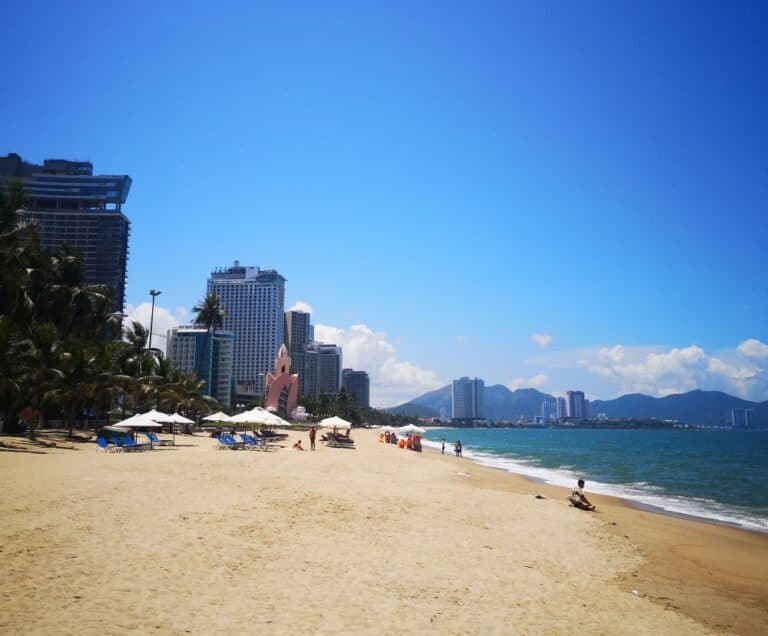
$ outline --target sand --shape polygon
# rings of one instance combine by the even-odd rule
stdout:
[[[32,449],[19,438],[2,438],[0,453],[0,582],[0,633],[82,634],[141,633],[224,633],[647,634],[766,633],[768,629],[768,536],[637,511],[607,497],[594,497],[600,514],[586,513],[567,506],[564,491],[431,451],[418,454],[379,444],[374,431],[355,431],[356,450],[321,448],[316,452],[297,452],[287,446],[275,452],[216,451],[211,438],[178,436],[178,446],[141,453],[106,454],[94,452],[94,444],[74,444],[72,449],[34,447],[35,453],[14,449]]]

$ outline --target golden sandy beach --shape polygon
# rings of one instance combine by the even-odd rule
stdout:
[[[583,513],[566,505],[565,491],[433,452],[413,453],[377,443],[375,431],[354,431],[356,450],[321,448],[316,453],[292,451],[290,444],[276,452],[214,451],[214,440],[201,436],[176,438],[178,446],[141,453],[97,454],[93,444],[74,444],[74,449],[31,447],[18,438],[4,438],[0,454],[0,581],[0,632],[4,634],[229,633],[640,634],[768,633],[768,536],[637,511],[609,498],[595,496],[600,514]]]

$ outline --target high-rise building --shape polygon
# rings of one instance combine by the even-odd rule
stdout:
[[[561,420],[567,418],[567,403],[564,397],[556,397],[556,419]]]
[[[86,283],[112,287],[115,311],[123,312],[130,222],[122,212],[122,205],[126,202],[132,181],[128,175],[93,175],[93,165],[89,162],[47,159],[40,165],[28,163],[15,153],[0,158],[0,188],[6,189],[9,182],[20,182],[25,190],[24,214],[38,222],[37,232],[42,246],[49,249],[57,249],[66,243],[83,255]]]
[[[299,395],[311,394],[307,389],[310,384],[307,380],[307,373],[305,368],[307,357],[307,348],[311,340],[312,326],[310,322],[310,313],[301,311],[292,310],[285,312],[285,322],[284,329],[285,343],[292,361],[292,369],[299,374]]]
[[[311,343],[308,349],[308,353],[313,351],[316,361],[314,365],[316,369],[314,387],[314,393],[329,393],[333,394],[338,393],[341,385],[342,357],[342,348],[334,344]]]
[[[463,377],[452,382],[452,389],[451,393],[452,403],[452,419],[482,419],[484,416],[484,383],[482,379],[476,378],[471,379],[467,377]]]
[[[753,425],[753,413],[752,409],[740,408],[735,408],[731,410],[731,421],[733,428],[751,428]]]
[[[234,333],[234,377],[239,390],[257,395],[264,395],[266,374],[272,370],[279,348],[284,343],[284,288],[286,279],[274,270],[263,270],[257,267],[241,266],[236,260],[232,267],[218,269],[212,272],[207,284],[207,291],[217,293],[225,313],[223,329]]]
[[[551,401],[547,400],[543,400],[541,406],[541,417],[543,422],[545,423],[555,418],[555,403]]]
[[[567,418],[586,419],[585,398],[584,393],[581,391],[567,391]]]
[[[342,370],[342,387],[349,393],[354,394],[356,406],[366,408],[370,406],[370,399],[369,395],[370,387],[370,382],[368,373],[364,371],[356,371],[348,368]]]
[[[231,332],[221,331],[209,332],[205,329],[193,327],[179,327],[168,331],[166,354],[168,359],[175,365],[187,373],[195,372],[200,379],[205,380],[204,393],[213,397],[224,405],[230,405],[233,382],[233,351],[234,337]]]

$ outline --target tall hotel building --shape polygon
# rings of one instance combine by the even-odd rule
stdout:
[[[585,394],[581,391],[567,391],[567,418],[583,419],[587,419],[587,408],[585,400]]]
[[[187,373],[194,372],[206,383],[203,389],[204,394],[212,396],[221,404],[229,406],[231,402],[233,351],[234,338],[232,333],[222,331],[210,332],[200,327],[179,327],[168,331],[168,337],[166,354],[168,359],[179,368]]]
[[[258,267],[242,266],[236,260],[232,267],[219,269],[212,272],[207,285],[207,291],[217,293],[225,313],[223,329],[234,334],[233,376],[241,390],[259,395],[264,395],[266,373],[272,371],[279,348],[284,341],[284,288],[286,279],[274,270],[262,270]]]
[[[115,311],[123,312],[130,222],[122,212],[122,206],[126,201],[132,181],[128,175],[93,175],[93,165],[89,162],[47,159],[40,165],[25,162],[17,153],[0,158],[0,186],[5,190],[8,183],[20,182],[25,194],[24,214],[38,221],[37,230],[41,246],[54,250],[66,244],[83,254],[86,283],[112,287]]]
[[[299,395],[309,394],[308,390],[314,383],[308,382],[307,373],[307,349],[311,341],[312,329],[310,321],[311,315],[307,312],[292,310],[286,312],[284,320],[285,343],[291,358],[292,371],[299,374]]]
[[[467,377],[463,377],[452,382],[451,392],[452,410],[452,419],[483,419],[484,415],[484,380],[477,378],[471,379]]]

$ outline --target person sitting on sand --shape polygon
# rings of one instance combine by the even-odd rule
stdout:
[[[594,511],[595,507],[588,499],[584,493],[583,490],[585,483],[583,479],[578,479],[577,489],[574,489],[569,497],[569,500],[574,507],[589,511]]]
[[[293,446],[294,449],[301,451],[305,451],[306,449],[303,448],[301,444],[301,440],[299,439]]]

